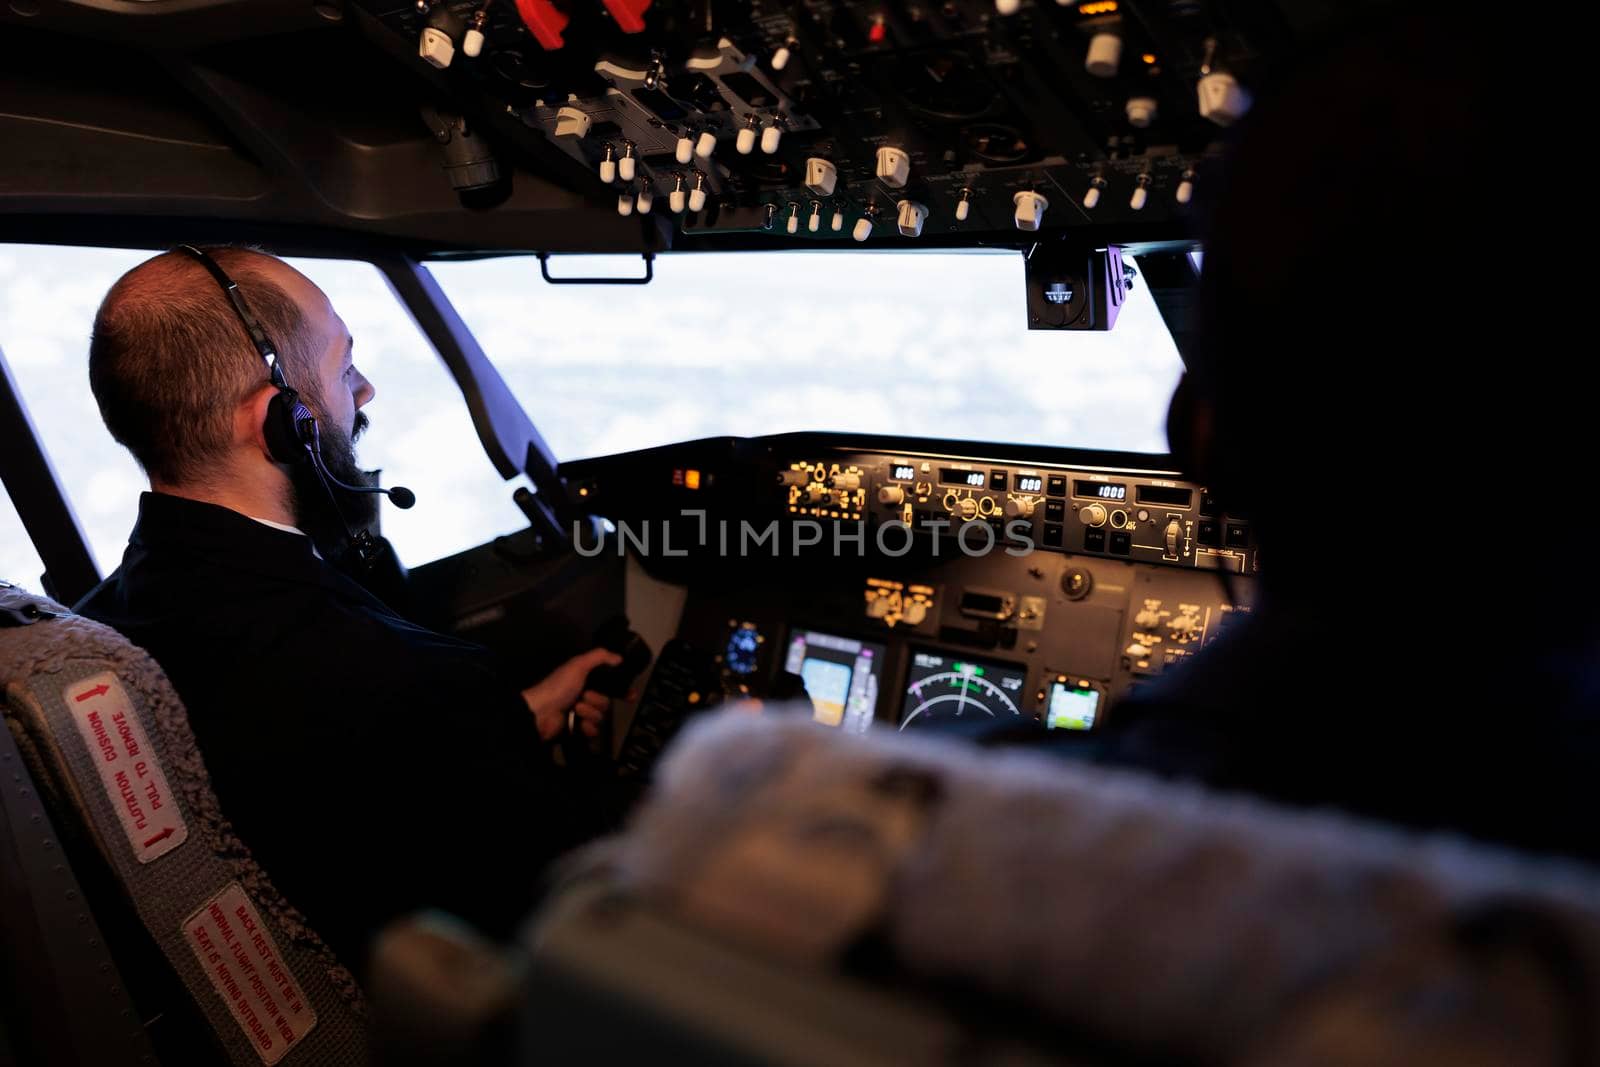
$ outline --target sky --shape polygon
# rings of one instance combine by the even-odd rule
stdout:
[[[1106,334],[1026,330],[1022,257],[1010,252],[709,253],[659,257],[649,286],[549,286],[532,256],[432,265],[435,275],[561,461],[715,435],[753,436],[797,430],[849,430],[973,440],[1163,452],[1165,407],[1182,365],[1143,282],[1137,281],[1114,330]],[[415,492],[419,503],[408,513],[384,505],[383,529],[407,565],[418,565],[526,526],[510,495],[523,480],[502,481],[482,452],[459,389],[375,268],[357,261],[290,260],[326,292],[355,337],[355,362],[377,388],[359,458]],[[86,352],[94,312],[109,285],[150,252],[0,244],[0,346],[104,574],[119,562],[147,480],[105,430],[87,383]],[[37,590],[40,565],[8,499],[0,496],[0,576]],[[637,258],[553,258],[552,273],[638,272]]]

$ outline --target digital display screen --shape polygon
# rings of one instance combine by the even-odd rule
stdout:
[[[1077,480],[1075,484],[1075,495],[1081,497],[1089,497],[1104,500],[1112,500],[1121,501],[1127,499],[1127,488],[1126,484]]]
[[[1024,493],[1037,493],[1043,491],[1043,476],[1018,475],[1016,481],[1017,491]]]
[[[915,477],[915,471],[913,465],[892,465],[891,470],[890,479],[897,481],[913,481]]]
[[[978,470],[966,470],[954,468],[941,468],[941,480],[943,484],[982,488],[986,486],[986,475],[984,471]]]
[[[899,729],[946,729],[990,723],[1014,724],[1020,721],[1023,689],[1027,671],[1022,667],[972,658],[965,655],[930,651],[918,651],[913,654]]]
[[[1046,714],[1045,725],[1049,729],[1087,730],[1092,728],[1096,718],[1100,696],[1099,691],[1091,687],[1079,687],[1057,680],[1052,683]]]
[[[765,639],[753,623],[744,623],[735,627],[731,632],[724,651],[724,665],[729,672],[736,675],[748,675],[754,673],[759,665],[761,647]]]
[[[1141,485],[1136,488],[1136,495],[1139,502],[1188,508],[1192,504],[1193,492],[1190,488],[1147,485]]]
[[[880,691],[886,646],[816,631],[794,630],[790,636],[784,669],[801,677],[812,702],[814,721],[853,733],[864,733],[873,721]]]

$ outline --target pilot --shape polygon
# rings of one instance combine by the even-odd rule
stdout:
[[[518,692],[485,648],[415,626],[331,564],[305,531],[324,528],[332,502],[310,464],[275,460],[263,430],[277,387],[224,291],[197,255],[173,250],[133,268],[109,290],[96,316],[89,356],[90,383],[109,431],[138,460],[150,480],[121,566],[77,605],[77,612],[112,626],[155,657],[183,699],[223,811],[276,884],[348,964],[362,968],[370,936],[389,919],[420,907],[439,906],[502,935],[529,908],[541,869],[551,857],[600,827],[593,800],[566,786],[547,746],[574,721],[594,737],[610,700],[584,686],[591,669],[620,658],[600,648],[571,659],[533,687]],[[324,293],[283,261],[250,249],[214,247],[206,253],[228,275],[279,354],[285,378],[316,417],[325,465],[339,480],[362,485],[353,447],[375,389],[353,363],[353,338]],[[365,526],[374,496],[343,495],[335,501],[347,520]]]
[[[1564,451],[1555,435],[1584,422],[1590,374],[1544,338],[1538,302],[1554,297],[1514,228],[1515,209],[1487,200],[1487,178],[1462,165],[1518,123],[1507,121],[1508,87],[1493,75],[1501,45],[1492,22],[1470,12],[1407,18],[1342,43],[1309,64],[1247,120],[1213,206],[1201,273],[1201,336],[1169,410],[1169,443],[1190,477],[1210,487],[1231,515],[1248,516],[1260,541],[1261,591],[1253,612],[1186,665],[1117,710],[1100,745],[1100,756],[1305,805],[1324,805],[1536,849],[1600,858],[1596,761],[1600,754],[1600,677],[1588,532],[1565,511],[1592,450]]]

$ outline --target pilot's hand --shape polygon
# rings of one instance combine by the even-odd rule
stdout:
[[[585,689],[585,683],[591,671],[600,666],[614,666],[621,663],[621,656],[602,648],[595,648],[565,662],[544,679],[521,694],[535,717],[540,736],[546,740],[554,739],[567,728],[570,714],[575,727],[590,737],[597,737],[611,704],[610,698],[598,692]]]

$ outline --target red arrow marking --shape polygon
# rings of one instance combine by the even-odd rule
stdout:
[[[173,827],[169,826],[160,833],[156,835],[144,843],[143,847],[147,849],[164,840],[172,836],[175,831]]]
[[[82,702],[94,697],[101,696],[108,692],[109,688],[108,684],[102,683],[96,687],[85,691],[74,698],[76,702]]]

